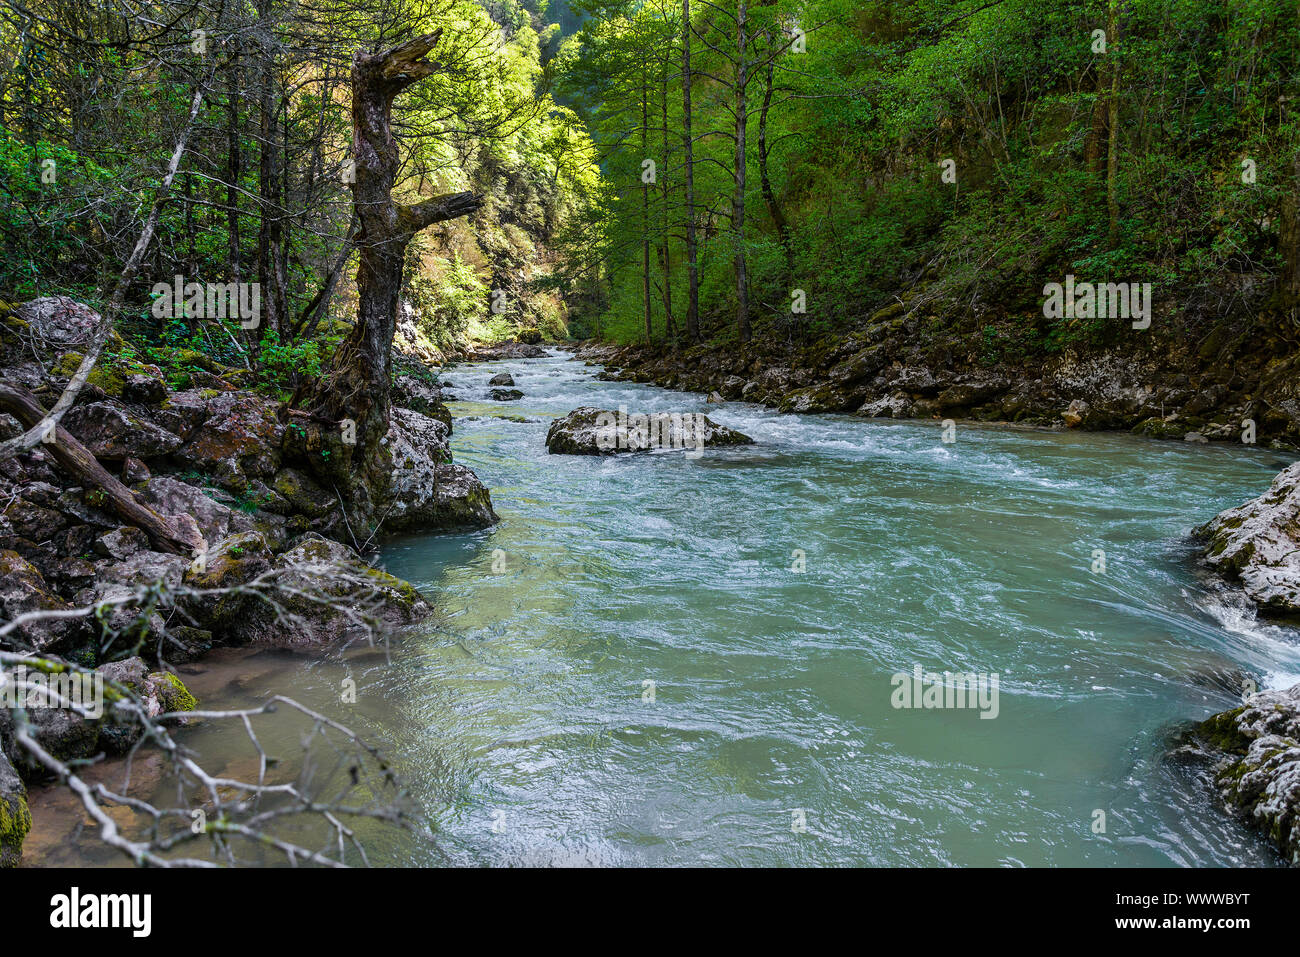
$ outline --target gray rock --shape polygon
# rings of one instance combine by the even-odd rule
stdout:
[[[12,312],[16,317],[28,323],[29,331],[39,339],[51,346],[63,348],[84,344],[90,339],[101,320],[100,315],[85,305],[63,296],[42,297],[22,304]]]
[[[514,389],[509,389],[495,388],[490,391],[490,397],[496,401],[515,401],[520,400],[525,396],[520,390]]]
[[[154,377],[140,374],[132,374],[127,377],[123,385],[122,397],[125,401],[149,405],[159,405],[167,396],[167,387],[162,381]]]
[[[37,568],[14,550],[0,550],[0,619],[11,621],[23,614],[44,611],[66,611],[70,606],[51,590]],[[7,646],[23,651],[40,651],[77,644],[86,635],[86,621],[79,618],[37,620],[22,626],[5,638]]]
[[[1077,428],[1087,424],[1092,412],[1091,405],[1085,400],[1076,398],[1070,402],[1068,408],[1060,415],[1064,423],[1068,428]]]
[[[718,424],[699,413],[658,413],[651,415],[628,415],[625,421],[620,422],[618,413],[591,407],[581,407],[552,422],[546,438],[547,450],[553,454],[606,455],[622,452],[642,452],[657,449],[691,450],[700,447],[753,444],[753,439],[737,431]]]
[[[97,553],[105,557],[121,561],[126,559],[138,552],[149,550],[150,542],[147,534],[139,528],[132,526],[123,526],[117,529],[99,535],[94,546]]]
[[[392,404],[396,407],[409,409],[442,422],[452,431],[452,417],[445,404],[448,398],[444,396],[438,384],[410,375],[402,375],[395,378],[392,393]],[[442,385],[449,386],[450,382]]]
[[[1287,690],[1262,692],[1249,696],[1243,707],[1211,717],[1198,726],[1199,736],[1223,756],[1216,769],[1215,779],[1220,795],[1229,806],[1241,812],[1247,821],[1261,830],[1292,864],[1300,864],[1300,688],[1300,683]]]
[[[211,544],[234,532],[253,530],[253,522],[248,516],[214,500],[198,488],[168,476],[154,476],[142,490],[142,497],[147,505],[165,515],[176,516],[187,515],[192,518],[205,540]]]
[[[492,508],[489,492],[467,467],[449,464],[448,428],[441,422],[407,409],[394,409],[386,440],[392,456],[393,470],[385,506],[379,510],[384,516],[382,529],[387,532],[421,529],[487,528],[499,520]]]
[[[165,455],[177,449],[182,443],[179,437],[146,419],[132,414],[119,403],[112,401],[102,401],[74,407],[65,414],[61,424],[99,459],[121,460],[129,456],[141,459],[146,459]]]
[[[342,640],[351,641],[369,638],[374,628],[381,631],[413,622],[429,614],[429,605],[413,586],[365,563],[350,547],[311,534],[276,559],[269,587],[261,591],[262,597],[231,596],[240,598],[236,615],[218,614],[221,621],[213,635],[221,640],[287,649],[316,648]]]
[[[1193,532],[1208,543],[1204,555],[1210,568],[1240,583],[1246,594],[1258,605],[1261,612],[1289,616],[1300,615],[1300,465],[1300,461],[1280,473],[1265,494],[1238,507],[1226,510]]]
[[[146,482],[151,478],[151,472],[145,463],[139,459],[132,456],[128,456],[123,460],[121,477],[124,484],[134,485]]]
[[[502,372],[491,378],[488,384],[491,386],[514,386],[515,382],[512,376],[506,372]]]

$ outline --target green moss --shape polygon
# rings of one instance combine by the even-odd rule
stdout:
[[[1236,721],[1245,708],[1240,707],[1233,710],[1214,715],[1197,725],[1197,732],[1201,738],[1217,750],[1233,754],[1245,754],[1249,747],[1250,740],[1238,730]]]
[[[197,709],[198,701],[177,675],[169,672],[158,672],[149,677],[161,680],[171,687],[170,691],[165,688],[158,688],[158,694],[160,703],[167,712],[189,712]]]
[[[20,860],[23,842],[32,825],[30,811],[25,797],[20,794],[13,794],[6,798],[0,797],[0,867],[16,867]]]
[[[110,396],[121,397],[125,385],[126,372],[121,366],[105,357],[101,359],[92,370],[87,378],[88,383],[101,389]],[[75,374],[82,361],[83,357],[81,353],[73,351],[63,354],[51,369],[51,373],[68,378]]]

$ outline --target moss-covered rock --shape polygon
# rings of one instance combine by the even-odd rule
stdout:
[[[148,686],[163,712],[176,713],[194,711],[198,706],[198,701],[177,675],[171,672],[156,672],[149,675],[147,679]]]
[[[1204,557],[1207,565],[1241,585],[1248,597],[1256,603],[1262,612],[1285,617],[1300,617],[1300,462],[1279,473],[1265,494],[1236,508],[1228,509],[1195,530],[1194,534],[1204,542]]]
[[[1228,806],[1240,812],[1247,822],[1260,829],[1291,863],[1300,865],[1300,688],[1299,684],[1287,690],[1262,692],[1250,696],[1243,706],[1211,717],[1197,725],[1197,734],[1206,745],[1221,756],[1215,771],[1215,781],[1220,795]]]
[[[23,843],[32,823],[24,784],[4,753],[0,751],[0,868],[17,867],[21,860]]]

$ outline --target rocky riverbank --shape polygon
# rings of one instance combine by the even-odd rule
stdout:
[[[371,490],[380,522],[373,528],[356,526],[332,477],[346,450],[343,437],[250,385],[249,371],[221,366],[196,354],[181,373],[142,361],[120,339],[113,341],[61,425],[142,504],[198,541],[193,555],[161,549],[144,529],[124,521],[100,489],[81,487],[44,443],[0,462],[0,626],[32,612],[54,614],[16,626],[0,638],[0,649],[96,670],[155,700],[173,686],[169,665],[191,661],[213,647],[241,645],[317,651],[415,621],[429,613],[429,604],[412,586],[374,567],[362,557],[380,536],[401,531],[478,529],[496,522],[488,491],[469,469],[450,461],[451,418],[436,379],[414,362],[394,381],[392,423],[385,442],[393,466],[386,487]],[[0,309],[0,380],[22,389],[48,410],[63,391],[100,317],[69,299],[51,298]],[[23,784],[46,776],[16,742],[9,711],[0,707],[0,865],[17,863],[29,819]],[[113,732],[114,715],[91,721],[63,709],[36,709],[33,732],[38,743],[61,762],[119,750],[132,742]],[[0,414],[0,442],[23,434],[25,426],[9,414]],[[181,685],[171,705],[187,696]]]
[[[1263,328],[1229,336],[1226,325],[1217,325],[1200,340],[1135,332],[1122,349],[1066,350],[1051,355],[1007,355],[1005,350],[967,338],[935,338],[925,332],[923,311],[898,302],[876,313],[863,328],[799,348],[772,341],[712,343],[681,350],[588,343],[576,347],[576,357],[607,366],[604,376],[759,403],[785,411],[841,413],[867,417],[968,419],[1087,430],[1125,430],[1153,437],[1192,441],[1254,442],[1280,448],[1300,448],[1300,352]]]
[[[1261,830],[1291,863],[1300,865],[1300,683],[1288,689],[1256,693],[1248,686],[1241,707],[1212,716],[1197,726],[1196,737],[1214,761],[1213,779],[1220,798],[1246,821]],[[1280,472],[1263,496],[1227,510],[1195,530],[1194,535],[1204,542],[1204,562],[1231,586],[1241,588],[1261,614],[1300,625],[1300,462]]]

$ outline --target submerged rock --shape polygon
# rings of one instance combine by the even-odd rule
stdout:
[[[1215,781],[1220,795],[1229,806],[1241,812],[1248,822],[1262,830],[1292,864],[1300,864],[1300,687],[1299,683],[1288,690],[1262,692],[1250,696],[1243,707],[1216,715],[1197,725],[1198,736],[1215,751],[1223,755],[1215,770]]]
[[[553,454],[605,455],[621,452],[639,452],[661,449],[689,450],[707,447],[752,444],[754,440],[743,433],[715,423],[701,413],[666,413],[625,415],[592,407],[581,407],[552,422],[546,438],[547,450]]]
[[[1279,473],[1265,494],[1236,508],[1228,509],[1194,531],[1194,535],[1209,542],[1203,556],[1210,568],[1238,582],[1263,613],[1286,616],[1300,615],[1300,461]]]
[[[521,390],[513,389],[509,389],[495,388],[490,391],[491,398],[496,401],[514,401],[522,399],[524,395]]]

